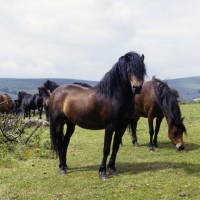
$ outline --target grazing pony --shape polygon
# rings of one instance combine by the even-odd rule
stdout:
[[[161,123],[164,117],[166,118],[168,125],[168,136],[172,142],[178,150],[183,150],[185,146],[182,137],[184,132],[186,134],[186,129],[183,123],[183,119],[181,116],[181,112],[178,104],[177,95],[168,86],[168,85],[160,80],[153,77],[151,81],[144,82],[143,87],[141,93],[135,96],[135,104],[134,119],[131,124],[132,133],[133,145],[137,147],[138,146],[136,133],[137,123],[140,117],[148,118],[149,131],[150,139],[150,143],[149,145],[150,151],[154,151],[154,147],[158,147],[157,142],[157,138]],[[153,121],[156,117],[156,123],[155,132],[154,130]]]
[[[107,159],[110,153],[110,148],[113,134],[115,131],[113,143],[112,152],[108,165],[109,173],[116,176],[118,173],[115,167],[115,162],[121,139],[128,125],[133,118],[134,110],[134,98],[135,94],[140,93],[146,72],[144,61],[144,57],[134,52],[130,52],[119,58],[117,63],[108,71],[100,82],[98,82],[96,86],[89,88],[73,84],[63,85],[54,90],[50,97],[50,132],[54,147],[58,151],[60,174],[65,174],[67,167],[66,159],[68,146],[76,125],[86,129],[96,130],[105,129],[103,156],[102,162],[99,169],[99,175],[100,179],[107,179],[106,167]],[[63,132],[63,128],[66,123],[67,125],[67,129],[65,135]]]
[[[14,104],[13,106],[13,102],[11,98],[8,94],[0,94],[0,113],[9,113],[12,111]]]
[[[46,116],[46,120],[49,121],[49,106],[50,94],[46,88],[42,86],[43,87],[38,87],[39,96],[43,99],[43,105],[45,112]]]

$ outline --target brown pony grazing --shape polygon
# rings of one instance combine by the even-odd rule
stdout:
[[[46,116],[46,120],[49,121],[49,107],[50,95],[48,91],[45,87],[41,86],[43,87],[38,87],[38,92],[40,97],[42,97],[43,101],[43,105],[45,112]]]
[[[144,61],[144,56],[133,52],[130,52],[119,58],[118,62],[114,65],[110,71],[106,73],[102,80],[95,86],[90,88],[80,86],[75,84],[63,85],[55,89],[50,97],[50,132],[54,147],[58,150],[59,160],[60,174],[65,174],[67,167],[66,159],[68,146],[76,125],[86,129],[96,130],[105,129],[103,156],[99,171],[99,175],[100,179],[107,179],[106,168],[107,158],[110,153],[110,148],[113,134],[115,131],[112,150],[112,153],[108,165],[110,174],[117,175],[118,173],[115,167],[115,162],[121,139],[128,125],[132,119],[134,112],[134,97],[136,93],[140,93],[146,72]],[[67,125],[67,129],[65,135],[63,133],[63,128],[66,123]]]
[[[160,80],[153,77],[151,81],[144,82],[143,87],[141,93],[135,96],[135,104],[134,119],[131,124],[132,133],[133,145],[137,147],[138,146],[136,133],[137,123],[140,117],[148,118],[149,129],[150,139],[150,146],[149,144],[150,151],[154,151],[154,147],[158,147],[157,142],[157,137],[160,127],[160,125],[164,117],[166,118],[168,125],[168,135],[172,142],[178,150],[183,150],[185,146],[183,140],[183,133],[186,133],[186,129],[183,123],[183,119],[181,116],[181,112],[178,103],[177,96],[168,86],[168,85]],[[156,119],[155,136],[154,134],[153,121],[155,117]],[[154,140],[153,138],[154,135]]]
[[[11,98],[8,94],[0,94],[0,113],[10,113],[12,111],[13,107],[13,102]]]

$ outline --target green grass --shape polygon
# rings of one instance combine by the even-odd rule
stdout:
[[[71,139],[68,152],[68,161],[69,169],[67,175],[59,175],[58,160],[46,146],[49,136],[49,132],[48,128],[41,128],[37,134],[40,138],[39,142],[30,141],[30,146],[16,146],[8,152],[4,147],[0,146],[0,199],[42,199],[46,199],[50,200],[61,199],[77,200],[84,199],[132,199],[141,200],[146,199],[150,200],[165,199],[172,200],[187,199],[200,199],[200,133],[200,104],[192,104],[188,105],[181,105],[182,116],[185,116],[184,123],[187,129],[187,136],[184,134],[184,140],[187,148],[183,151],[176,151],[167,135],[167,123],[163,121],[160,132],[158,136],[158,143],[159,147],[154,153],[150,153],[148,148],[149,140],[147,120],[143,118],[139,121],[138,128],[138,139],[140,144],[140,148],[133,148],[129,134],[127,131],[123,138],[124,146],[120,148],[117,156],[116,165],[120,176],[112,176],[104,181],[99,180],[98,175],[98,171],[102,156],[104,130],[98,131],[93,131],[82,129],[77,127],[74,134]]]

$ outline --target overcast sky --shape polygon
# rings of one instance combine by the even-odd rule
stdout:
[[[164,79],[169,79],[196,76],[200,76],[200,0],[86,0],[5,0],[7,1],[0,0],[0,78],[63,78],[89,80],[99,81],[104,75],[117,62],[118,58],[128,52],[133,51],[145,55],[145,62],[147,69],[149,79],[155,74],[157,78]]]

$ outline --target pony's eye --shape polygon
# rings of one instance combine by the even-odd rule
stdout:
[[[174,131],[173,133],[175,136],[178,132],[179,131]]]

